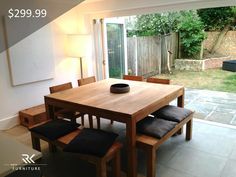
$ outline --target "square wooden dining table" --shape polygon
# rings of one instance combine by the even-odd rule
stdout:
[[[112,79],[110,78],[79,87],[70,89],[45,96],[45,105],[48,118],[54,118],[54,108],[57,107],[65,108],[84,113],[101,117],[107,119],[125,123],[126,125],[127,154],[128,160],[128,164],[127,177],[137,177],[136,140],[136,123],[155,111],[177,98],[177,103],[179,107],[184,107],[184,87],[182,86],[151,83],[118,79]],[[110,86],[116,83],[125,83],[130,85],[130,92],[120,94],[110,93]]]

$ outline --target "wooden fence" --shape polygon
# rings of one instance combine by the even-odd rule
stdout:
[[[130,73],[134,75],[142,75],[146,77],[166,72],[168,71],[168,62],[169,64],[169,68],[173,66],[174,60],[178,55],[178,34],[174,33],[170,35],[142,37],[129,37],[127,40],[128,68]]]

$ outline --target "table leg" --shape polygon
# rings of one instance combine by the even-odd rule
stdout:
[[[184,90],[182,95],[178,97],[177,102],[177,106],[180,107],[184,108]],[[178,134],[182,134],[183,132],[183,128],[182,128],[176,133]]]
[[[179,96],[177,100],[177,105],[178,107],[182,107],[183,109],[184,105],[184,92],[183,95]]]
[[[126,129],[127,147],[128,164],[128,168],[127,175],[129,177],[137,177],[137,162],[136,145],[136,123],[135,121],[131,119],[126,125]]]
[[[54,113],[54,107],[46,103],[48,102],[45,100],[45,104],[46,114],[48,120],[51,119],[55,119],[56,117]]]

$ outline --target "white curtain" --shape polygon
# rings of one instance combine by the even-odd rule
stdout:
[[[104,38],[103,34],[104,34],[103,24],[104,20],[102,19],[94,19],[93,22],[94,41],[95,49],[95,54],[96,70],[97,80],[105,79],[106,78],[105,67],[104,47]]]

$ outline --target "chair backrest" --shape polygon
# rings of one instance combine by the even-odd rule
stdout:
[[[147,82],[155,83],[164,84],[170,84],[170,80],[169,79],[165,79],[155,78],[149,77],[148,79],[147,77]]]
[[[92,77],[89,77],[81,79],[78,80],[78,85],[80,86],[88,84],[95,82],[96,82],[96,80],[95,76],[90,76]]]
[[[123,79],[128,80],[141,81],[145,80],[144,79],[144,77],[142,76],[126,75],[123,75]]]
[[[54,93],[65,90],[70,89],[72,88],[72,84],[73,83],[70,82],[66,83],[54,86],[50,87],[49,86],[50,93]]]

